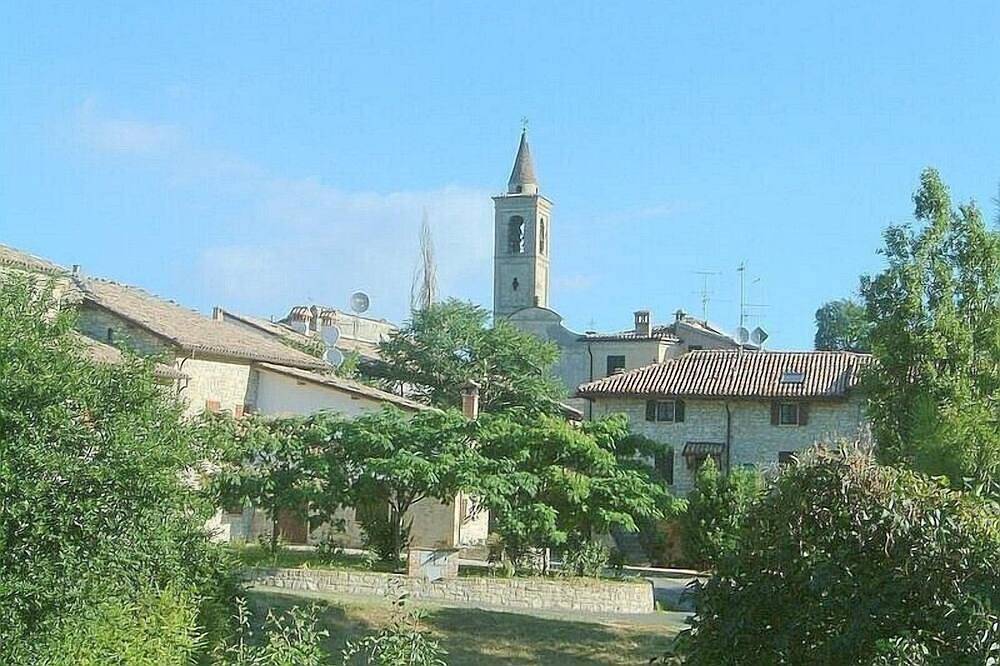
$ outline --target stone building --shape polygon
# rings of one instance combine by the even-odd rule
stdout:
[[[676,493],[683,494],[690,489],[698,466],[711,456],[724,472],[742,466],[764,469],[789,462],[795,454],[815,444],[862,438],[866,431],[863,399],[858,390],[859,374],[871,356],[848,352],[789,352],[741,350],[696,350],[672,359],[583,384],[577,394],[593,403],[593,417],[622,412],[629,416],[633,430],[665,445],[652,462],[667,478]]]

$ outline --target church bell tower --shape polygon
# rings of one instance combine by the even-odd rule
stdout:
[[[506,193],[493,198],[495,207],[494,294],[494,318],[499,319],[522,309],[535,306],[547,308],[549,293],[549,265],[552,203],[540,194],[525,130],[521,134],[520,142]]]

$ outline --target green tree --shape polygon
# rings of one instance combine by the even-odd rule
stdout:
[[[763,489],[763,480],[760,474],[753,470],[735,468],[727,475],[722,474],[712,458],[708,458],[697,472],[694,487],[687,496],[687,509],[679,516],[685,554],[694,563],[702,567],[713,567],[733,551],[748,510],[759,497]]]
[[[387,533],[384,554],[389,561],[396,562],[407,545],[407,512],[420,500],[453,501],[459,491],[475,487],[482,466],[480,457],[472,444],[470,423],[457,411],[428,410],[411,416],[392,407],[381,411],[360,416],[350,421],[332,419],[325,423],[325,445],[329,454],[341,460],[349,473],[350,495],[354,506],[374,507],[376,512],[385,509]],[[370,515],[366,530],[380,528],[379,519]]]
[[[861,279],[868,320],[872,322],[872,351],[877,361],[871,368],[865,383],[874,434],[882,460],[905,463],[933,475],[947,475],[956,486],[970,481],[989,485],[1000,493],[1000,305],[1000,231],[989,228],[972,202],[953,209],[949,192],[936,171],[928,169],[921,175],[921,185],[914,196],[917,230],[909,225],[891,226],[885,233],[886,270],[875,276]]]
[[[269,547],[272,555],[276,552],[279,538],[279,519],[283,514],[307,521],[312,513],[329,518],[347,495],[346,473],[338,458],[339,450],[330,450],[329,442],[324,441],[324,431],[314,418],[267,418],[256,415],[249,415],[237,420],[225,415],[212,415],[205,418],[221,442],[221,457],[212,481],[212,495],[220,505],[251,505],[266,512],[271,522]],[[236,443],[227,449],[222,448],[229,442]]]
[[[65,655],[68,648],[93,656],[93,663],[123,663],[127,656],[136,655],[128,663],[186,663],[197,656],[204,642],[195,639],[216,627],[213,618],[231,590],[224,554],[210,543],[203,527],[212,510],[184,480],[196,461],[195,433],[181,417],[182,408],[155,379],[152,364],[127,356],[123,365],[96,365],[83,353],[70,312],[53,314],[51,292],[31,280],[0,276],[0,664],[83,663]],[[136,621],[137,608],[149,612]]]
[[[523,407],[535,411],[552,412],[563,391],[550,372],[559,354],[554,346],[501,321],[489,326],[489,315],[483,308],[466,302],[448,300],[414,312],[411,320],[378,346],[382,362],[376,372],[380,378],[396,387],[404,385],[418,398],[440,408],[458,407],[461,403],[461,387],[471,379],[479,384],[481,409],[488,412]]]
[[[814,345],[817,350],[867,352],[870,348],[869,336],[871,327],[867,319],[865,307],[850,299],[840,299],[825,303],[815,312],[816,330]]]
[[[731,557],[723,558],[710,581],[696,594],[697,612],[690,629],[679,638],[678,650],[691,666],[737,664],[873,664],[981,665],[1000,661],[1000,558],[1000,504],[976,494],[951,490],[935,480],[906,469],[878,465],[870,455],[854,450],[824,453],[786,469],[747,514],[746,527],[738,532]]]
[[[619,415],[577,426],[557,417],[542,415],[529,419],[503,415],[483,415],[478,423],[476,439],[488,470],[480,475],[478,490],[504,543],[508,556],[518,560],[531,549],[559,547],[571,540],[580,544],[590,539],[593,533],[605,531],[615,526],[635,533],[641,520],[659,518],[673,506],[665,487],[652,478],[650,469],[634,457],[643,441],[629,435],[627,417]]]

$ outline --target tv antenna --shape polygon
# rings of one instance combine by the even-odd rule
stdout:
[[[740,294],[739,329],[746,330],[747,319],[752,316],[757,317],[756,313],[750,314],[749,310],[770,307],[766,304],[760,303],[748,303],[746,295],[746,274],[747,268],[745,260],[741,262],[737,269],[739,274]],[[751,285],[756,284],[760,282],[760,277],[756,277],[751,280]]]
[[[708,318],[708,307],[714,292],[710,289],[709,280],[711,277],[720,275],[721,273],[717,271],[693,271],[702,278],[702,288],[696,293],[699,295],[702,308],[702,319],[707,322]]]

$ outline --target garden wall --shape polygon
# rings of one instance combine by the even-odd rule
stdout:
[[[294,590],[307,590],[359,596],[390,596],[402,591],[408,592],[411,599],[500,608],[513,608],[623,614],[650,613],[654,611],[653,590],[651,583],[645,580],[615,581],[580,578],[548,579],[537,577],[518,578],[466,577],[443,579],[432,582],[425,579],[397,574],[335,570],[299,569],[251,569],[244,572],[245,580],[259,585]]]

